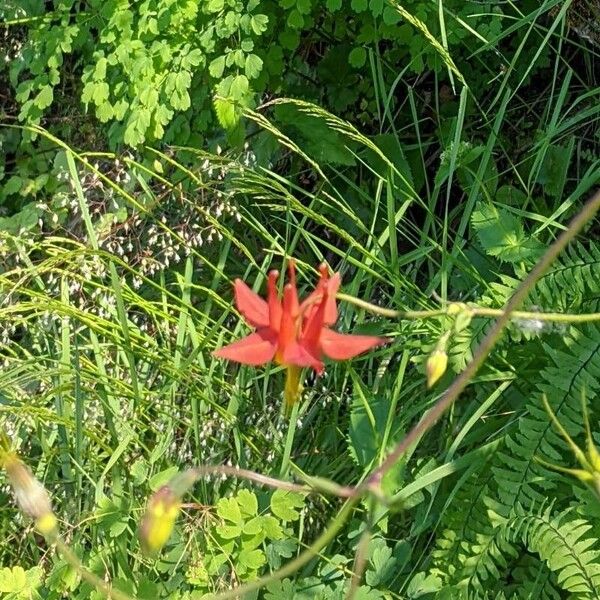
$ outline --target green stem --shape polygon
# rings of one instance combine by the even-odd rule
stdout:
[[[82,579],[106,595],[107,600],[136,600],[131,596],[113,588],[100,578],[84,567],[80,560],[65,542],[60,537],[52,540],[55,544],[61,555],[69,565],[71,565],[78,573]]]
[[[288,422],[288,427],[279,475],[280,479],[288,476],[290,468],[290,458],[297,426],[297,420],[300,402],[297,401],[292,407]]]
[[[506,309],[496,309],[476,306],[460,303],[449,303],[446,308],[439,309],[416,311],[409,310],[405,311],[384,308],[343,293],[337,293],[337,299],[351,303],[363,309],[388,318],[413,320],[426,319],[455,314],[459,312],[467,312],[473,317],[480,317],[499,318],[505,314]],[[576,323],[600,321],[600,313],[588,313],[578,314],[518,311],[511,311],[510,319],[519,320],[531,320],[567,323]]]

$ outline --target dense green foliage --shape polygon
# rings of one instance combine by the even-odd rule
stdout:
[[[322,259],[342,275],[342,291],[386,308],[436,310],[452,301],[500,309],[600,181],[600,91],[597,44],[578,25],[593,1],[515,3],[357,0],[60,1],[10,0],[0,7],[1,88],[0,185],[0,421],[20,454],[49,491],[66,541],[89,570],[137,599],[198,600],[275,572],[309,546],[339,513],[343,501],[331,494],[286,492],[221,473],[198,480],[163,554],[149,559],[141,551],[136,531],[147,500],[179,471],[193,465],[233,465],[285,481],[313,475],[351,486],[365,479],[467,365],[492,320],[462,312],[415,319],[387,319],[349,303],[340,303],[339,331],[390,336],[390,343],[354,361],[329,362],[322,378],[305,373],[304,392],[291,423],[281,412],[284,369],[242,367],[213,358],[211,352],[248,331],[232,304],[231,281],[238,276],[262,292],[267,272],[296,257],[300,291],[310,290]],[[307,564],[246,597],[271,599],[594,598],[600,596],[600,506],[593,489],[539,461],[575,468],[575,457],[543,408],[543,396],[576,443],[586,446],[581,397],[586,397],[593,432],[599,445],[600,329],[599,324],[547,321],[533,317],[513,319],[482,369],[452,409],[383,477],[382,497],[365,496],[337,535]],[[0,598],[104,599],[19,513],[6,486],[0,490]],[[522,309],[532,312],[591,313],[600,310],[600,249],[597,218],[537,282]],[[435,347],[448,352],[448,370],[432,390],[425,387],[425,361]],[[352,586],[352,576],[364,548],[363,578]]]

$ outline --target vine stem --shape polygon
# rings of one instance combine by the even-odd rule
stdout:
[[[503,316],[507,310],[475,306],[461,302],[449,303],[445,308],[429,310],[411,310],[403,311],[384,308],[353,296],[342,293],[336,294],[337,300],[348,302],[368,311],[388,318],[414,320],[427,319],[464,312],[473,317],[481,317],[498,318]],[[600,313],[587,313],[577,314],[512,310],[509,315],[509,319],[547,321],[565,323],[576,323],[600,321]]]

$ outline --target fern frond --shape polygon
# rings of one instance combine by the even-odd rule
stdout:
[[[554,515],[551,506],[536,514],[522,514],[514,517],[507,522],[507,533],[513,538],[518,538],[531,551],[536,553],[557,576],[557,581],[563,590],[573,593],[573,598],[600,598],[600,552],[596,538],[587,535],[592,526],[586,519],[578,518],[573,509],[567,509]]]
[[[555,336],[543,346],[550,361],[533,382],[533,395],[515,424],[505,436],[503,448],[495,454],[492,467],[476,473],[448,517],[444,519],[445,530],[439,539],[434,558],[437,572],[443,573],[448,584],[464,591],[466,597],[485,597],[485,590],[493,590],[523,553],[517,533],[528,536],[529,532],[518,526],[517,517],[533,513],[536,507],[546,504],[548,497],[567,481],[563,475],[549,471],[536,461],[536,455],[553,463],[569,465],[574,459],[567,445],[554,429],[539,399],[545,393],[553,410],[572,437],[583,435],[580,400],[583,389],[590,398],[600,387],[600,330],[595,324],[581,329],[571,328],[563,338]],[[538,552],[540,541],[535,536],[526,538],[531,551]],[[565,576],[557,580],[560,588],[571,591],[571,581]],[[583,526],[572,515],[574,527],[580,538],[584,535]],[[568,529],[566,513],[559,513],[562,525]],[[555,506],[557,511],[565,511],[569,506]],[[595,564],[596,557],[588,556],[590,564]],[[554,563],[549,563],[549,568],[555,572]],[[460,502],[473,503],[462,507]],[[599,410],[591,405],[597,416]],[[558,518],[549,513],[549,519]],[[594,570],[586,565],[587,572]]]

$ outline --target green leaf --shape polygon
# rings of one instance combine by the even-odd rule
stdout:
[[[423,572],[418,572],[411,580],[406,591],[408,598],[412,599],[417,598],[438,592],[442,587],[442,581],[440,577],[434,574],[429,575]]]
[[[311,14],[310,13],[312,8],[311,1],[312,0],[296,0],[296,7],[299,13],[303,15]]]
[[[398,10],[391,6],[386,6],[383,10],[383,20],[386,25],[394,25],[401,21],[402,17]]]
[[[348,57],[348,60],[351,65],[356,68],[360,68],[363,67],[366,61],[367,53],[364,47],[361,46],[353,48]]]
[[[243,529],[243,533],[246,535],[254,536],[262,532],[263,532],[263,526],[262,517],[257,516],[252,518],[244,524]]]
[[[329,11],[334,12],[342,8],[342,0],[326,0],[326,6]]]
[[[502,208],[498,209],[493,205],[486,202],[479,202],[471,217],[471,221],[480,242],[487,254],[498,258],[502,261],[513,263],[536,260],[543,250],[543,245],[536,239],[525,234],[522,221],[513,214]]]
[[[242,533],[242,527],[239,525],[220,525],[215,528],[221,537],[227,540],[230,539],[235,539],[240,537]]]
[[[226,58],[225,55],[221,55],[211,61],[209,65],[209,72],[211,76],[218,79],[222,77],[224,71]]]
[[[290,28],[295,29],[301,29],[304,25],[304,17],[299,11],[294,9],[289,14],[287,20],[287,24]]]
[[[277,489],[273,494],[271,498],[270,505],[272,513],[283,521],[295,521],[299,519],[300,515],[298,509],[304,508],[304,497],[302,494],[295,492],[281,490]]]
[[[210,13],[214,13],[219,12],[224,9],[225,0],[207,0],[205,7],[206,12]]]
[[[227,98],[214,98],[214,106],[218,121],[223,128],[229,130],[233,129],[239,121],[239,116],[235,106],[232,101]]]
[[[248,490],[244,489],[237,494],[237,502],[240,508],[243,515],[250,517],[256,516],[258,509],[258,504],[257,499],[255,494]]]
[[[221,498],[217,504],[217,514],[223,519],[235,524],[241,524],[243,521],[241,510],[236,498],[231,497],[229,498]]]
[[[112,106],[109,102],[105,102],[98,106],[96,110],[96,115],[99,120],[104,123],[109,121],[114,115],[114,111]]]
[[[52,104],[53,100],[53,88],[49,85],[44,85],[38,93],[34,101],[35,104],[42,110],[48,107]]]
[[[266,537],[272,540],[279,540],[284,539],[285,535],[277,519],[270,515],[264,515],[259,518],[262,520],[262,527],[265,533]]]
[[[149,487],[152,491],[156,491],[160,488],[165,485],[177,474],[178,470],[177,466],[172,466],[154,475],[150,478],[148,483]]]
[[[370,9],[373,15],[376,17],[380,16],[382,14],[384,6],[384,0],[370,0]]]
[[[269,19],[266,15],[262,14],[252,15],[251,19],[250,24],[253,31],[256,35],[260,35],[267,30],[268,23]]]
[[[368,9],[368,0],[352,0],[351,3],[351,8],[356,12],[362,12]]]
[[[244,549],[238,554],[238,561],[244,566],[248,569],[256,571],[266,563],[266,558],[264,554],[261,550],[255,549],[250,550]]]
[[[262,70],[263,62],[261,58],[255,54],[247,54],[245,61],[245,73],[249,79],[253,79],[258,78]]]
[[[573,146],[550,145],[547,149],[537,178],[537,182],[544,186],[545,193],[549,195],[557,198],[561,196],[568,176],[568,170],[571,160]]]
[[[248,94],[249,90],[249,83],[248,78],[244,75],[238,75],[232,79],[229,95],[232,99],[237,101],[241,101],[245,100]]]

